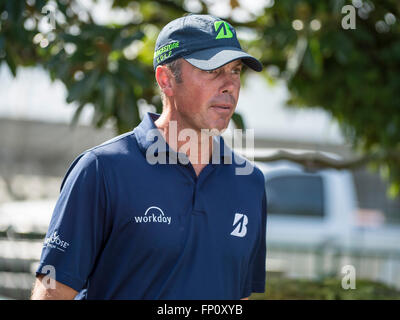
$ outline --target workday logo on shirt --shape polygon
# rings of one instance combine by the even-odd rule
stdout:
[[[164,212],[160,208],[155,206],[150,206],[145,212],[144,216],[135,216],[134,218],[134,222],[139,223],[165,223],[169,225],[171,222],[171,217],[169,217],[165,216]]]

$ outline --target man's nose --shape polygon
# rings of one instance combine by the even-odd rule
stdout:
[[[236,78],[235,79],[235,75],[225,72],[223,76],[223,80],[220,91],[222,93],[229,93],[231,94],[235,92],[240,85],[240,80]]]

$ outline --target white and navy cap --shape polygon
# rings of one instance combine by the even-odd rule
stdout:
[[[209,15],[203,15],[192,14],[176,19],[167,24],[161,31],[157,39],[155,49],[153,62],[154,70],[160,65],[174,60],[181,57],[197,68],[204,70],[212,70],[220,67],[235,60],[241,59],[243,63],[252,69],[258,72],[262,70],[262,64],[254,57],[243,51],[236,36],[236,32],[230,24],[216,17]]]

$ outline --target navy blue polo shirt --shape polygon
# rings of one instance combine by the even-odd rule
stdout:
[[[235,175],[235,168],[244,165],[236,163],[234,154],[224,143],[223,139],[215,139],[214,148],[219,148],[221,164],[209,163],[197,176],[192,165],[183,161],[151,164],[146,158],[146,153],[155,143],[146,137],[148,132],[156,127],[154,123],[159,114],[148,113],[138,127],[131,132],[119,136],[85,152],[75,159],[63,180],[60,195],[55,207],[44,243],[37,274],[44,274],[48,265],[53,266],[55,279],[79,292],[76,299],[238,299],[249,296],[253,292],[264,292],[265,284],[266,234],[266,200],[264,176],[256,166],[250,175]],[[165,144],[166,148],[159,147],[155,155],[175,153]]]

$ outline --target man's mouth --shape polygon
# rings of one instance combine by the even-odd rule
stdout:
[[[215,111],[220,114],[225,114],[230,113],[230,112],[232,108],[231,106],[227,105],[214,105],[210,107]]]

